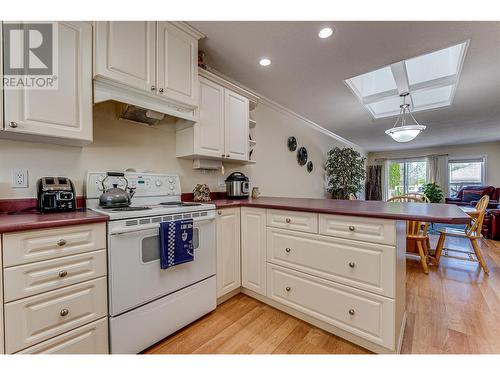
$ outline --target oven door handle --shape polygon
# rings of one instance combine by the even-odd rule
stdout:
[[[122,227],[113,229],[110,230],[110,235],[121,234],[127,233],[136,232],[153,229],[159,229],[160,225],[161,224],[151,224],[147,225],[143,225],[126,228]]]
[[[159,223],[154,223],[156,224],[145,224],[136,226],[128,227],[122,227],[111,229],[109,232],[110,235],[121,234],[136,232],[147,230],[155,229],[159,229],[160,225]],[[210,218],[193,218],[193,222],[199,224],[204,221],[212,221],[216,218],[212,217]]]

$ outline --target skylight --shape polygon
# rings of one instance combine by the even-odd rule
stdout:
[[[412,112],[416,112],[435,108],[451,106],[468,45],[468,40],[463,43],[398,62],[382,68],[345,80],[346,84],[374,118],[380,118],[398,115],[400,110],[399,106],[401,102],[399,95],[408,92],[410,93],[409,99]]]

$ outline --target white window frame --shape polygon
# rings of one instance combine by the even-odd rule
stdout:
[[[451,182],[450,169],[450,163],[454,163],[475,162],[482,161],[481,180],[480,186],[481,185],[483,186],[487,184],[486,177],[487,159],[487,155],[469,155],[465,156],[448,156],[447,175],[448,193],[451,197],[451,190],[452,186],[458,184]],[[474,182],[466,182],[460,185],[464,186],[473,185],[478,185]]]

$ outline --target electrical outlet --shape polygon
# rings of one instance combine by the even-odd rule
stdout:
[[[218,187],[220,188],[224,188],[226,187],[225,182],[225,177],[223,176],[218,176]]]
[[[13,169],[12,172],[12,182],[11,186],[14,188],[28,188],[28,170],[22,169]]]

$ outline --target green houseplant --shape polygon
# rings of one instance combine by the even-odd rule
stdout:
[[[442,200],[444,195],[442,190],[438,184],[434,183],[428,183],[423,186],[423,194],[429,199],[431,203],[440,203]]]
[[[328,185],[326,190],[331,194],[333,199],[349,199],[349,193],[356,195],[362,188],[362,184],[365,179],[366,174],[365,169],[365,164],[366,158],[352,148],[345,148],[335,147],[328,152],[325,167]]]

